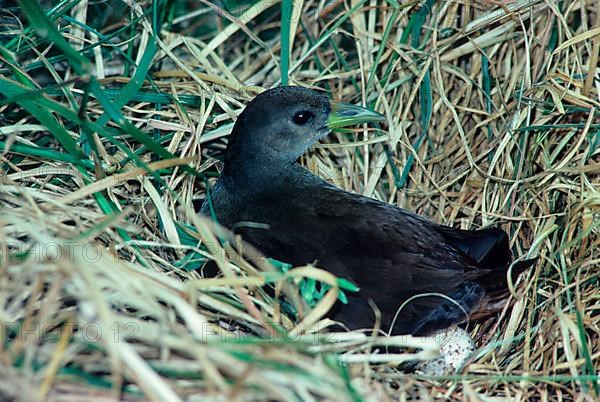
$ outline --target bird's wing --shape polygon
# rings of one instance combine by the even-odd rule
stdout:
[[[352,277],[359,283],[369,285],[383,282],[389,293],[413,294],[424,291],[449,293],[464,283],[464,270],[474,268],[472,260],[450,245],[437,230],[437,225],[405,210],[364,197],[333,189],[322,193],[313,205],[317,222],[326,227],[333,236],[331,242],[345,248],[349,255],[345,262],[350,268]],[[384,282],[386,278],[399,278],[390,283]]]
[[[382,314],[382,324],[386,330],[396,333],[426,334],[466,319],[465,313],[479,305],[484,293],[481,287],[468,279],[478,277],[479,266],[475,260],[448,240],[447,234],[439,231],[440,226],[405,210],[364,197],[332,189],[319,193],[311,212],[316,218],[317,226],[315,230],[329,233],[330,239],[323,239],[329,250],[333,244],[338,248],[336,255],[339,261],[323,261],[325,265],[338,266],[361,288],[361,297],[375,301]],[[340,311],[339,320],[355,323],[354,309]],[[449,296],[453,302],[439,295]],[[357,326],[364,326],[364,321]]]
[[[424,333],[465,319],[463,310],[470,311],[483,298],[483,289],[467,279],[477,277],[476,272],[479,268],[476,261],[449,240],[447,235],[438,230],[438,225],[402,209],[328,186],[320,186],[312,191],[305,189],[300,192],[291,191],[284,197],[277,198],[278,193],[270,194],[268,200],[256,200],[243,215],[245,220],[266,224],[243,227],[241,233],[244,238],[254,244],[266,255],[296,265],[311,263],[328,270],[337,276],[351,280],[360,288],[360,295],[350,300],[351,308],[341,309],[335,318],[355,328],[369,327],[372,322],[372,308],[366,301],[373,300],[382,313],[384,326],[389,325],[398,308],[407,300],[413,298],[403,309],[394,327],[394,333]],[[412,297],[432,293],[440,293],[458,301],[464,307],[460,308],[440,296]]]
[[[437,225],[402,209],[364,197],[339,190],[333,187],[319,187],[317,191],[304,191],[298,195],[285,197],[285,203],[278,203],[272,199],[266,204],[270,207],[259,212],[260,219],[254,219],[249,216],[247,220],[262,220],[270,229],[250,228],[242,231],[243,237],[258,246],[267,255],[295,264],[315,263],[329,270],[338,276],[352,280],[367,293],[367,297],[382,297],[386,295],[392,298],[407,297],[424,291],[450,293],[460,288],[465,279],[465,270],[476,270],[475,261],[447,242],[444,236],[436,230]]]

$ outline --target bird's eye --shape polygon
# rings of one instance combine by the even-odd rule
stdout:
[[[303,125],[310,121],[314,116],[313,112],[307,111],[299,111],[301,112],[296,112],[293,118],[294,123],[298,125]]]

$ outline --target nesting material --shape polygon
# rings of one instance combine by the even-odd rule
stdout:
[[[142,7],[144,3],[109,0],[43,10],[31,1],[1,8],[0,106],[0,315],[3,324],[0,357],[0,399],[40,400],[237,400],[241,401],[474,400],[598,400],[600,361],[600,300],[598,296],[598,262],[600,246],[600,168],[598,58],[600,42],[597,2],[566,1],[389,2],[293,1],[293,17],[282,18],[280,1],[175,2],[166,10]],[[386,115],[388,127],[332,136],[302,157],[305,167],[336,186],[414,211],[442,224],[468,229],[498,226],[510,233],[513,253],[539,255],[539,264],[510,289],[514,303],[477,323],[478,353],[457,375],[442,382],[397,371],[400,363],[424,359],[430,349],[410,339],[373,339],[377,330],[331,335],[331,323],[321,319],[336,299],[336,282],[327,272],[310,267],[292,268],[279,276],[251,249],[234,242],[226,245],[194,213],[217,178],[232,127],[242,109],[259,92],[279,84],[287,74],[290,83],[320,89],[336,100],[366,105]],[[215,280],[200,277],[204,258],[215,258],[223,275]],[[325,297],[304,307],[300,287]],[[281,20],[289,22],[289,35],[280,32]],[[277,286],[276,295],[264,289],[266,281]],[[302,311],[297,320],[290,311]]]

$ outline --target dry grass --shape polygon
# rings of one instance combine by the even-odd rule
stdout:
[[[253,94],[278,84],[282,73],[279,2],[266,0],[232,14],[204,0],[189,11],[163,27],[155,44],[151,17],[130,24],[140,13],[152,11],[150,3],[127,8],[122,3],[92,4],[81,0],[71,9],[58,10],[60,33],[72,50],[92,45],[129,24],[103,44],[82,53],[92,63],[89,67],[46,32],[32,1],[21,2],[30,19],[4,12],[1,55],[0,171],[0,317],[2,324],[0,391],[1,400],[201,400],[402,400],[406,398],[465,400],[595,400],[600,394],[600,299],[598,292],[600,265],[600,82],[597,77],[600,30],[597,4],[568,0],[558,4],[544,1],[406,3],[396,8],[373,1],[333,2],[293,1],[294,13],[284,24],[294,32],[288,67],[290,83],[326,89],[336,99],[369,105],[388,116],[389,128],[334,136],[302,158],[305,166],[341,187],[411,209],[441,223],[468,228],[500,223],[510,234],[515,255],[538,255],[540,263],[513,286],[512,305],[496,318],[469,326],[480,350],[460,374],[437,379],[399,372],[396,364],[409,358],[430,356],[434,345],[407,337],[389,339],[357,333],[330,334],[321,318],[336,297],[338,282],[324,271],[309,267],[282,272],[246,248],[219,242],[210,224],[194,215],[206,187],[216,177],[231,124]],[[297,293],[300,278],[314,278],[333,286],[311,311]],[[300,323],[264,288],[268,282],[304,315]],[[197,270],[208,257],[216,259],[224,277],[205,280]],[[401,345],[402,353],[387,356],[369,353],[374,344]],[[110,7],[120,7],[127,19],[100,19]]]

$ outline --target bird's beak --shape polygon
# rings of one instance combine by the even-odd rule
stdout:
[[[345,103],[336,103],[332,103],[332,108],[327,121],[327,126],[330,130],[334,130],[345,127],[363,123],[378,122],[382,122],[386,120],[382,114],[372,111],[363,107]]]

